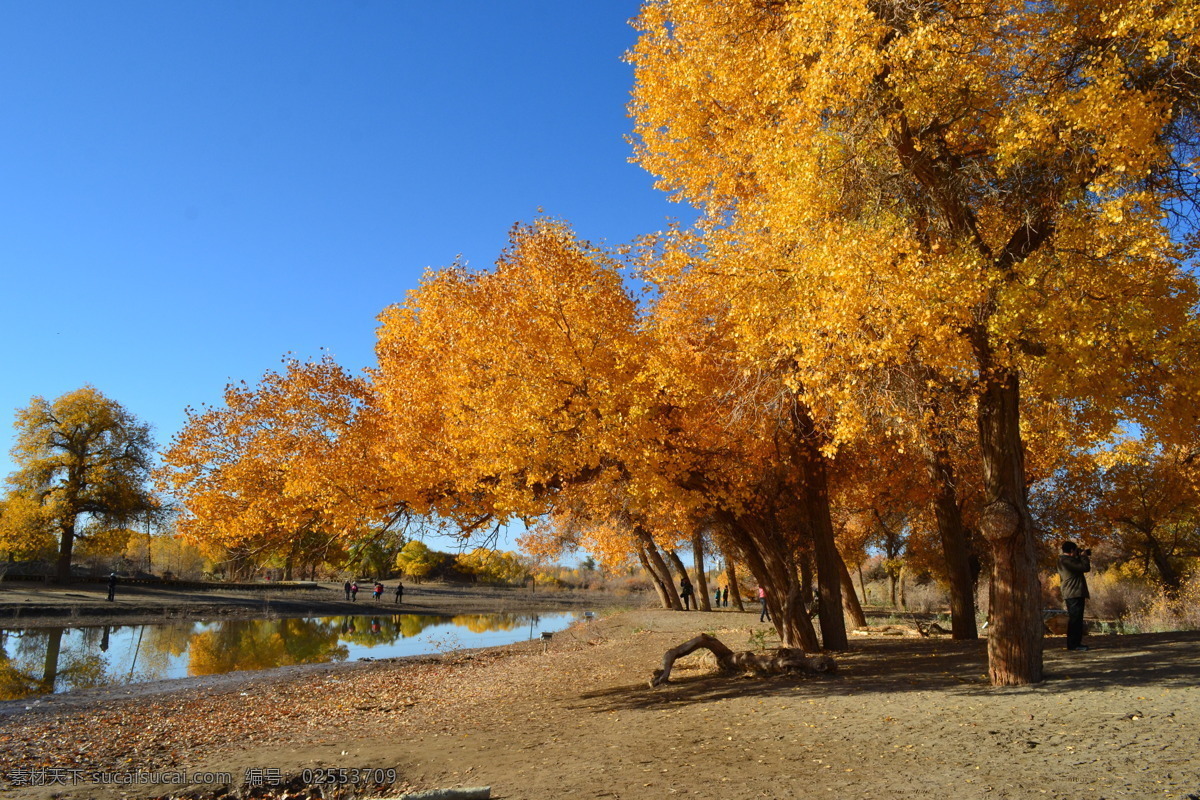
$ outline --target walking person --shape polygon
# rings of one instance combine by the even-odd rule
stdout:
[[[356,599],[359,588],[356,581],[351,583],[350,590],[350,597],[351,601],[356,602]]]
[[[1073,541],[1064,541],[1062,545],[1062,554],[1059,558],[1058,567],[1061,592],[1066,607],[1068,619],[1066,641],[1066,649],[1070,651],[1088,651],[1088,647],[1082,644],[1085,625],[1084,620],[1085,601],[1090,597],[1085,575],[1090,569],[1090,550],[1081,550]]]
[[[693,595],[693,587],[686,575],[682,577],[680,587],[680,598],[683,602],[684,606],[684,610],[691,610],[691,603]]]
[[[720,608],[721,604],[721,590],[719,586],[715,589],[714,598],[715,606]]]
[[[351,598],[351,584],[349,581],[345,581],[343,587],[345,598],[348,602]]]
[[[118,578],[114,570],[108,578],[108,588],[107,601],[115,601],[115,592]]]
[[[723,589],[722,596],[722,607],[729,607],[729,587],[727,586]]]
[[[375,582],[373,589],[373,597],[376,603],[379,603],[381,599],[384,590],[384,586],[379,582]]]
[[[395,604],[402,604],[402,599],[404,588],[402,582],[398,582],[395,591]]]
[[[766,589],[760,586],[758,590],[758,596],[761,603],[760,622],[767,621],[771,621],[771,617],[767,601],[767,594]]]

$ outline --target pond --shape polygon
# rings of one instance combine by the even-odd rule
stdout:
[[[290,666],[437,653],[463,648],[489,647],[513,643],[564,629],[580,616],[572,613],[478,614],[452,616],[401,614],[308,618],[287,618],[68,628],[54,627],[0,631],[0,701],[87,688]]]

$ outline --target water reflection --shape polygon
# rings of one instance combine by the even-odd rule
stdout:
[[[451,617],[413,614],[174,623],[151,625],[0,630],[0,700],[13,700],[48,693],[103,686],[305,664],[337,662],[368,655],[377,658],[428,653],[459,647],[495,646],[533,637],[537,631],[562,629],[576,618],[570,613],[534,615],[476,614]]]

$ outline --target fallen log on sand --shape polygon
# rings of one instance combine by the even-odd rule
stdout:
[[[663,657],[662,669],[655,670],[649,686],[656,687],[669,682],[670,674],[675,661],[699,649],[707,649],[712,653],[721,672],[735,674],[750,672],[761,675],[794,673],[811,674],[827,674],[836,672],[836,662],[832,657],[824,655],[809,655],[797,648],[781,648],[764,651],[733,652],[718,639],[708,634],[700,635],[666,652]]]

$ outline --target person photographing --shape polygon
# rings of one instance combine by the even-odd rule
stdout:
[[[1067,622],[1066,649],[1070,651],[1085,651],[1089,649],[1082,641],[1084,630],[1084,614],[1085,604],[1089,594],[1085,573],[1090,571],[1090,549],[1082,550],[1073,541],[1064,541],[1058,564],[1061,592],[1066,608],[1068,620]]]

